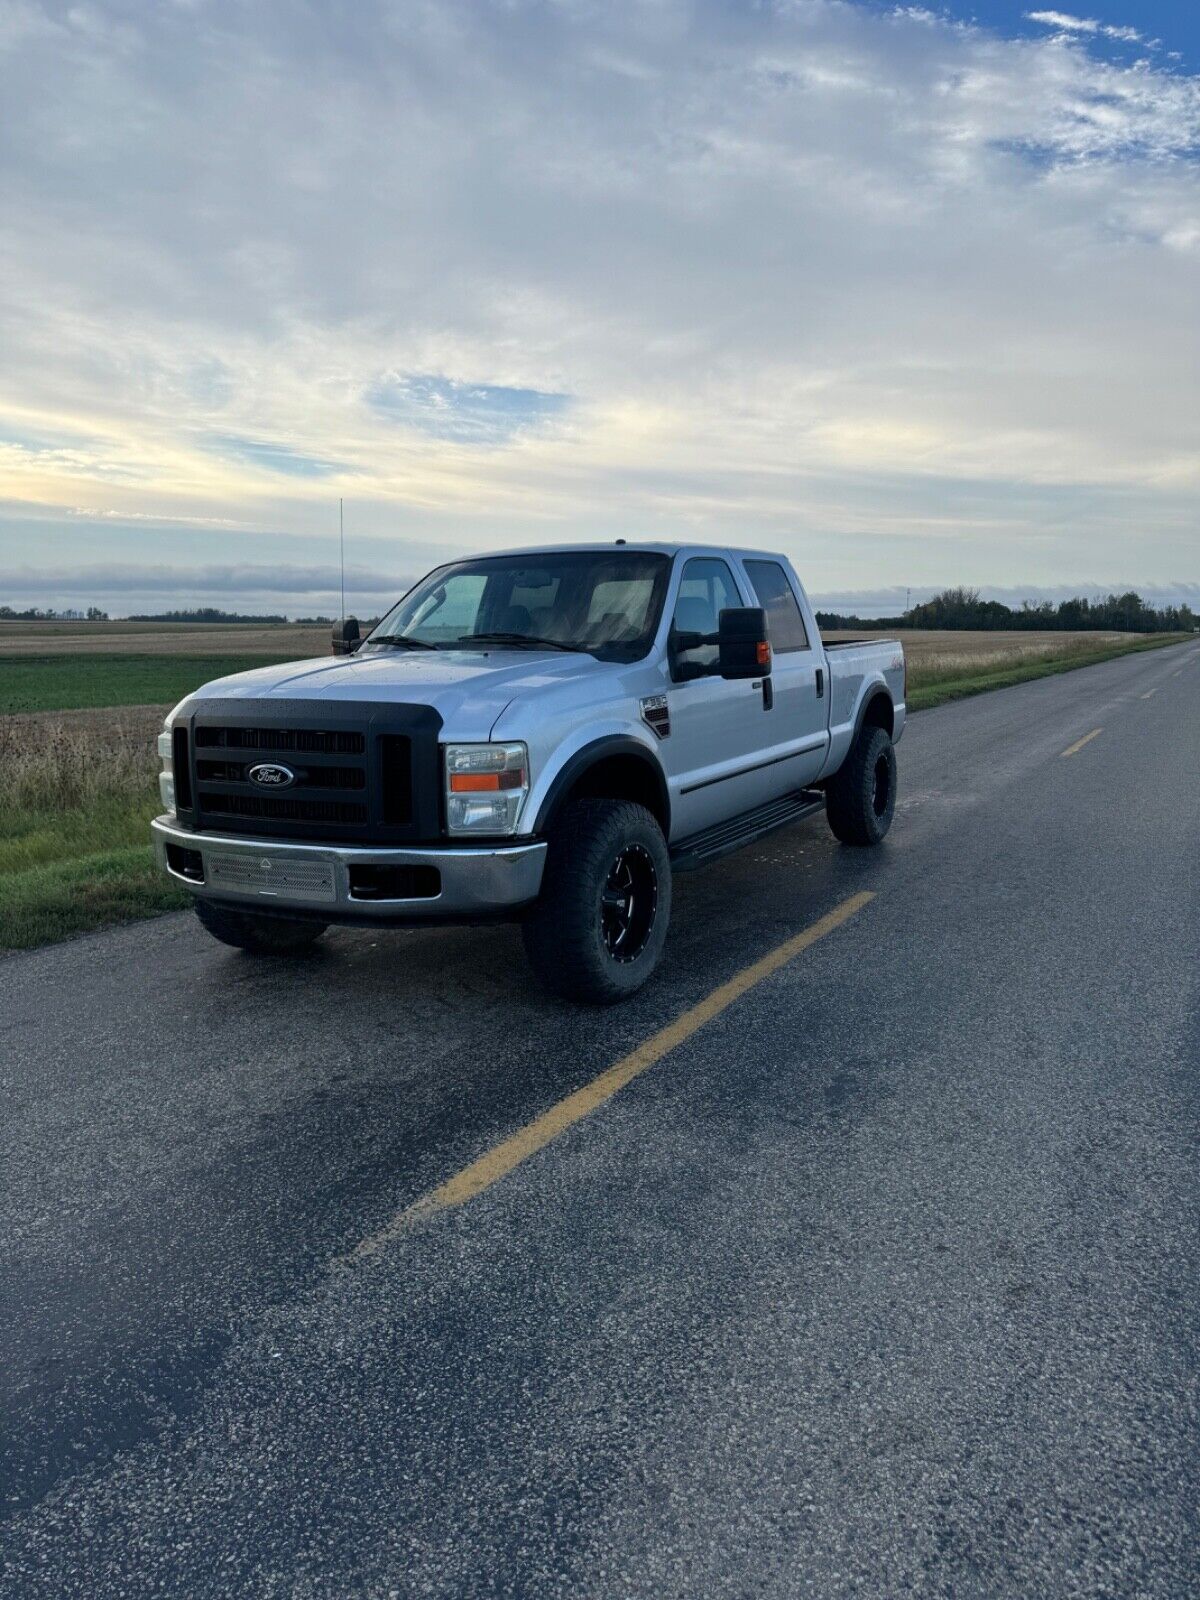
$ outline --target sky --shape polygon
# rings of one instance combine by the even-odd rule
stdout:
[[[1153,598],[1200,600],[1200,6],[1162,0],[1058,10],[1004,3],[899,5],[869,0],[288,0],[0,0],[0,604],[101,605],[115,614],[197,604],[307,614],[336,606],[338,498],[345,500],[349,600],[372,613],[436,561],[515,544],[622,537],[746,543],[784,550],[824,602],[882,608],[956,582],[1015,599],[1134,586]]]

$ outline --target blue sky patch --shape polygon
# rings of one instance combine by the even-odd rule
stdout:
[[[393,374],[380,379],[367,392],[367,403],[382,417],[439,438],[457,442],[496,445],[506,443],[516,434],[560,415],[571,402],[568,395],[531,389],[466,383],[433,374]]]
[[[1007,37],[1042,39],[1059,34],[1071,37],[1101,57],[1125,64],[1148,55],[1161,70],[1193,68],[1200,57],[1200,7],[1192,0],[1082,0],[1077,4],[1069,0],[1047,3],[1037,0],[928,0],[920,8],[938,17],[979,25]],[[896,0],[868,0],[868,9],[887,12],[908,9]],[[1066,26],[1054,26],[1051,17],[1063,18]]]
[[[213,435],[206,442],[208,448],[221,456],[291,477],[311,478],[327,476],[342,469],[337,464],[302,454],[284,445],[233,435]]]

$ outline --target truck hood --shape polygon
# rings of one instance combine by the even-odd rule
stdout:
[[[409,651],[382,649],[346,657],[326,657],[259,668],[211,681],[190,698],[191,702],[208,699],[370,701],[418,704],[432,706],[458,737],[486,738],[500,714],[516,696],[613,669],[587,654],[499,650]]]

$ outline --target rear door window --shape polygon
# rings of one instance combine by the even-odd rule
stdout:
[[[766,560],[747,560],[744,564],[760,604],[767,612],[769,638],[774,653],[808,650],[809,643],[802,615],[787,575],[779,563]]]

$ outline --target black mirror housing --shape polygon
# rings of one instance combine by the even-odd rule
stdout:
[[[717,640],[719,648],[719,670],[721,678],[734,680],[768,677],[772,670],[766,611],[760,607],[727,608],[720,612]]]
[[[332,650],[335,655],[346,655],[356,652],[361,642],[359,621],[354,617],[348,617],[334,624],[332,632]]]

